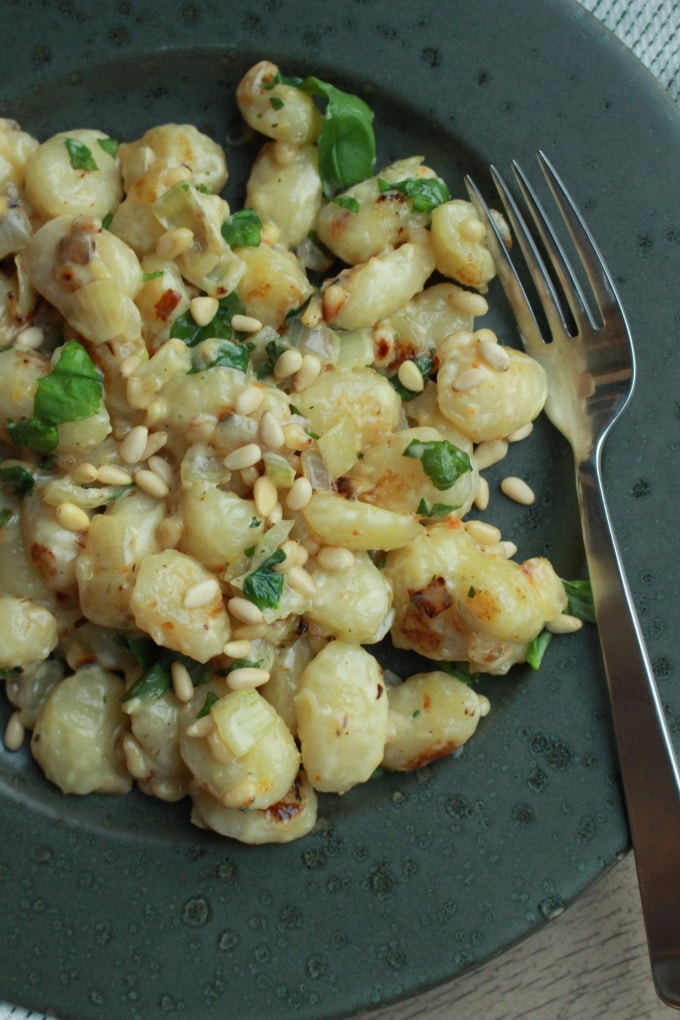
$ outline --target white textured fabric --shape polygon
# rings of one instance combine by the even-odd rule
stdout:
[[[680,102],[680,4],[675,0],[580,0],[583,6],[607,26],[638,58],[652,73],[676,102]],[[40,1014],[0,1002],[0,1020],[48,1020]]]
[[[680,102],[680,5],[677,0],[580,0],[584,7],[605,24],[639,59],[647,67],[676,102]]]

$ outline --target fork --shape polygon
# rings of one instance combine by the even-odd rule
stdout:
[[[587,225],[548,158],[539,151],[538,162],[563,219],[593,295],[598,314],[594,314],[560,240],[530,182],[516,162],[512,164],[517,185],[545,254],[541,252],[513,194],[495,167],[490,171],[537,293],[551,335],[545,339],[497,223],[474,180],[465,178],[470,198],[487,227],[487,240],[527,352],[543,366],[548,378],[547,416],[572,445],[583,537],[606,676],[653,978],[658,995],[666,1004],[680,1009],[680,776],[670,736],[606,504],[601,475],[601,457],[605,439],[626,406],[634,387],[635,363],[631,334],[614,283]]]

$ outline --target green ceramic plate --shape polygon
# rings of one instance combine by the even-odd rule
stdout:
[[[553,642],[541,673],[520,669],[485,686],[494,710],[461,756],[412,775],[381,778],[341,798],[323,798],[317,830],[303,841],[283,847],[247,848],[190,827],[186,804],[169,807],[144,796],[64,798],[44,781],[25,753],[0,752],[0,887],[3,924],[0,996],[25,1007],[79,1020],[162,1017],[323,1018],[346,1016],[415,993],[489,959],[554,916],[627,850],[628,840],[596,636],[588,632]],[[671,727],[679,729],[678,544],[660,524],[677,516],[680,473],[675,468],[680,437],[678,302],[680,115],[644,70],[591,18],[570,0],[478,0],[474,3],[388,0],[168,2],[2,0],[0,12],[4,43],[0,111],[40,137],[74,126],[93,126],[125,139],[165,120],[190,120],[219,140],[239,132],[233,92],[243,70],[266,55],[291,74],[311,72],[363,96],[375,108],[380,161],[420,152],[458,189],[467,170],[488,190],[487,162],[506,167],[513,156],[532,169],[534,149],[543,147],[572,187],[617,277],[639,348],[640,376],[635,398],[607,447],[606,478],[615,523]],[[527,477],[539,496],[529,511],[495,496],[488,516],[519,543],[520,556],[548,553],[563,576],[582,577],[583,565],[568,450],[547,422],[502,467]],[[246,151],[230,150],[230,200],[241,202]],[[494,291],[494,322],[507,339],[516,335],[501,295]]]

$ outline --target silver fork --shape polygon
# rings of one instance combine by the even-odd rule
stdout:
[[[562,245],[527,177],[515,162],[512,166],[522,197],[570,312],[570,320],[544,261],[509,187],[494,167],[490,170],[540,299],[551,336],[546,342],[494,218],[475,183],[468,176],[466,183],[470,197],[487,225],[487,236],[501,282],[511,304],[526,350],[544,366],[550,383],[545,412],[572,445],[584,542],[609,693],[653,977],[659,996],[669,1005],[680,1009],[680,777],[673,747],[605,501],[601,472],[601,456],[605,438],[628,402],[634,385],[635,363],[630,330],[608,269],[579,211],[545,154],[538,152],[538,160],[582,264],[600,316],[595,318]]]

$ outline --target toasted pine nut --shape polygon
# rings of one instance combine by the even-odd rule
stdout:
[[[481,368],[469,367],[471,368],[464,369],[456,375],[453,381],[452,386],[454,390],[462,392],[474,389],[487,379],[487,373]]]
[[[260,517],[267,518],[275,508],[278,501],[278,492],[276,487],[272,481],[265,475],[261,475],[256,481],[253,488],[253,497],[256,511]]]
[[[74,503],[66,501],[59,504],[55,509],[55,515],[59,524],[68,531],[75,533],[88,530],[90,523],[90,519],[87,513],[80,507]]]
[[[507,540],[501,540],[499,543],[500,548],[503,555],[506,559],[512,559],[517,552],[518,548],[514,542]]]
[[[316,558],[318,565],[325,570],[335,572],[343,572],[350,569],[354,566],[355,561],[353,553],[348,549],[344,547],[324,546],[318,552]]]
[[[474,317],[480,317],[488,313],[488,303],[483,295],[472,291],[468,291],[458,287],[456,291],[451,293],[448,297],[449,304],[457,310],[464,314],[468,314]]]
[[[339,284],[332,284],[325,289],[322,296],[324,317],[328,320],[332,321],[339,313],[349,296],[347,291]]]
[[[72,472],[72,477],[74,482],[79,485],[85,485],[90,484],[96,481],[98,473],[96,466],[88,462],[84,462],[75,466]]]
[[[168,516],[163,519],[159,524],[156,530],[156,539],[161,547],[164,549],[176,548],[180,541],[183,531],[183,522],[180,517]]]
[[[167,442],[168,436],[167,431],[159,430],[149,434],[148,441],[145,448],[142,460],[147,459],[157,453],[160,449],[164,447]]]
[[[425,381],[421,372],[413,360],[406,360],[400,365],[397,373],[399,381],[406,389],[414,393],[419,393],[423,391],[425,385]]]
[[[459,232],[462,239],[467,242],[474,244],[483,241],[486,231],[484,224],[477,217],[471,216],[462,220],[459,225]]]
[[[307,449],[313,444],[313,439],[304,430],[301,426],[293,423],[283,427],[284,435],[284,444],[289,450],[299,451]]]
[[[534,503],[535,499],[535,494],[529,485],[523,479],[513,476],[508,476],[501,481],[500,487],[503,494],[514,501],[523,505],[530,505]]]
[[[533,422],[529,422],[520,427],[506,437],[508,442],[512,443],[521,441],[528,437],[532,432],[534,427]]]
[[[212,733],[215,727],[215,723],[211,714],[207,714],[196,720],[188,726],[185,732],[188,737],[197,738],[203,738]]]
[[[263,415],[260,424],[260,436],[263,443],[271,449],[278,449],[284,445],[285,439],[283,428],[278,420],[271,411],[266,411]]]
[[[137,486],[143,491],[154,498],[163,499],[168,495],[169,489],[167,485],[157,474],[150,470],[146,469],[139,469],[134,476],[134,480]]]
[[[310,501],[313,493],[312,486],[308,479],[301,476],[296,479],[288,493],[286,499],[286,504],[289,509],[295,511],[303,509]]]
[[[134,780],[143,781],[149,778],[151,771],[144,757],[142,747],[133,735],[129,733],[124,736],[122,744],[125,757],[125,763],[128,771]]]
[[[295,348],[290,348],[282,353],[275,362],[273,374],[276,380],[283,380],[295,374],[300,368],[302,364],[302,355],[300,351]]]
[[[23,744],[25,736],[25,728],[21,720],[20,711],[14,711],[10,716],[5,729],[4,738],[4,744],[7,750],[12,751],[16,751],[20,749]]]
[[[506,456],[508,448],[508,443],[504,440],[489,440],[481,443],[476,446],[474,452],[475,460],[480,471],[485,469],[500,461]]]
[[[263,327],[262,322],[255,317],[237,313],[232,316],[231,323],[233,329],[239,332],[254,333],[259,332]]]
[[[510,357],[506,349],[500,345],[497,341],[493,341],[485,337],[478,340],[478,347],[480,354],[487,365],[498,371],[504,372],[508,370],[510,365]]]
[[[153,455],[146,460],[150,469],[169,486],[172,482],[174,477],[174,473],[171,465],[164,458],[157,455]]]
[[[316,593],[316,586],[312,577],[302,566],[295,565],[287,572],[286,577],[289,584],[295,591],[304,596],[310,596]]]
[[[480,475],[479,478],[477,494],[474,501],[475,506],[481,511],[487,510],[489,504],[490,494],[489,485],[486,479]]]
[[[252,650],[252,643],[248,640],[230,640],[225,645],[223,651],[226,656],[233,659],[247,658]]]
[[[186,666],[177,660],[171,663],[170,670],[174,693],[179,700],[183,702],[188,702],[192,697],[194,693],[194,685]]]
[[[119,365],[119,373],[122,378],[125,379],[129,378],[139,368],[142,363],[142,358],[140,353],[136,352],[124,358]]]
[[[98,468],[97,478],[101,484],[106,485],[124,486],[132,483],[132,477],[130,473],[114,465],[104,464]]]
[[[261,460],[262,454],[261,447],[255,443],[250,443],[238,448],[224,458],[223,462],[224,466],[231,470],[241,470],[255,465]]]
[[[208,604],[218,597],[220,593],[219,584],[215,578],[207,578],[194,584],[187,589],[184,595],[183,604],[185,608],[189,609],[198,608]]]
[[[270,674],[268,670],[263,669],[256,667],[240,667],[229,672],[226,678],[227,685],[234,690],[242,690],[255,688],[267,683],[270,678]]]
[[[120,447],[120,457],[128,464],[134,464],[141,461],[146,450],[149,434],[148,428],[143,425],[137,425],[130,430],[122,441]]]
[[[322,366],[320,359],[314,354],[308,353],[303,356],[301,365],[294,377],[294,388],[298,392],[308,387],[319,376]]]
[[[155,246],[155,252],[159,257],[171,260],[176,258],[187,251],[192,246],[194,239],[194,233],[188,228],[176,228],[165,232],[158,239]]]
[[[267,637],[268,631],[268,625],[263,622],[258,624],[244,624],[235,629],[232,633],[233,639],[239,641],[243,640],[252,641]]]
[[[263,388],[251,384],[241,391],[237,396],[235,400],[235,409],[238,414],[248,415],[254,412],[261,405],[264,395]]]
[[[260,624],[263,620],[263,615],[261,610],[253,603],[244,597],[234,596],[228,602],[227,607],[231,615],[236,619],[248,625],[255,625]]]
[[[44,341],[44,331],[40,327],[34,326],[23,329],[16,337],[16,344],[25,348],[36,349],[40,347]]]
[[[566,634],[575,632],[581,629],[583,625],[582,620],[567,613],[563,613],[552,621],[548,621],[545,626],[547,630],[554,634]]]
[[[467,532],[476,543],[484,546],[496,544],[501,540],[501,531],[495,526],[486,522],[475,520],[466,521],[465,527]]]
[[[217,298],[207,295],[202,295],[193,298],[190,302],[189,308],[191,316],[196,324],[201,327],[208,325],[216,315],[219,308],[219,302]]]

